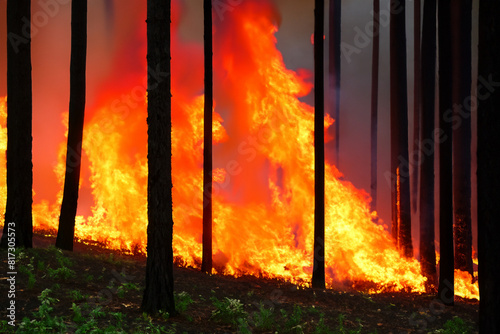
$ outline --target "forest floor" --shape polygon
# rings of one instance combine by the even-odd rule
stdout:
[[[435,299],[435,295],[402,292],[394,293],[368,294],[345,287],[325,290],[298,287],[287,282],[251,277],[233,277],[203,274],[198,269],[174,267],[176,305],[178,314],[171,316],[164,313],[151,318],[140,310],[144,286],[146,260],[145,256],[133,256],[99,247],[76,242],[74,252],[61,251],[52,246],[55,242],[55,238],[35,235],[32,249],[16,251],[16,298],[7,297],[10,284],[8,272],[8,252],[0,249],[0,333],[285,333],[478,333],[478,300],[467,300],[456,297],[454,307],[446,307]],[[15,328],[8,324],[11,319],[7,309],[11,300],[15,300]]]

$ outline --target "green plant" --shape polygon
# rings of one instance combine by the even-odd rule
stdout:
[[[292,313],[289,316],[286,310],[281,309],[281,314],[283,318],[285,321],[285,326],[284,331],[287,332],[303,333],[304,331],[303,326],[304,328],[304,323],[302,323],[302,309],[299,305],[295,305],[294,304]]]
[[[191,297],[187,292],[183,291],[179,293],[174,292],[174,294],[176,309],[179,313],[183,313],[187,310],[188,306],[195,302],[193,300]]]
[[[316,334],[333,334],[334,332],[329,329],[326,325],[324,321],[324,313],[320,313],[320,318],[317,325],[316,326],[313,333]]]
[[[93,281],[94,280],[94,276],[91,274],[86,274],[85,277],[84,276],[86,282],[89,283]]]
[[[260,303],[258,308],[258,312],[254,313],[254,319],[257,329],[268,330],[272,328],[274,323],[273,312],[274,314],[274,309],[272,308],[267,308],[261,303]]]
[[[344,326],[345,319],[345,315],[341,314],[339,314],[338,319],[338,323],[339,323],[336,329],[335,333],[344,334],[357,334],[361,333],[362,326],[360,321],[358,318],[357,320],[359,327],[358,329],[352,330],[347,330]]]
[[[28,276],[28,289],[32,289],[34,286],[36,282],[36,277],[35,277],[33,264],[31,262],[26,265],[21,265],[19,268],[19,272],[24,274]]]
[[[79,290],[70,290],[68,293],[68,294],[73,301],[80,301],[86,299],[86,295],[85,297]]]
[[[233,299],[226,297],[221,301],[214,296],[210,298],[212,302],[216,309],[212,313],[211,317],[216,321],[224,323],[229,323],[235,325],[242,323],[238,319],[246,320],[248,313],[244,310],[243,305],[238,299]]]
[[[71,310],[73,311],[73,315],[72,319],[78,324],[82,323],[86,319],[82,316],[82,312],[80,307],[74,303],[72,303],[72,305]]]
[[[466,334],[470,333],[470,329],[464,321],[464,320],[456,316],[453,317],[453,318],[449,320],[443,325],[443,329],[440,329],[433,332],[433,333],[454,334]]]
[[[65,279],[74,278],[77,274],[72,270],[67,267],[63,266],[60,268],[55,269],[49,268],[47,268],[47,273],[50,278],[55,279]]]
[[[127,283],[124,283],[118,287],[116,292],[119,298],[123,298],[125,296],[125,292],[132,291],[130,290],[140,291],[140,287],[137,284],[133,283],[125,282]]]
[[[49,296],[52,290],[48,289],[43,290],[38,298],[41,303],[39,307],[37,312],[33,312],[34,319],[30,320],[29,318],[25,317],[22,321],[18,330],[22,333],[44,333],[51,332],[62,333],[66,332],[66,325],[61,317],[52,317],[51,313],[53,309],[52,305],[58,301],[57,299]]]

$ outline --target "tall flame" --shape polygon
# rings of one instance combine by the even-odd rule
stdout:
[[[278,278],[305,285],[310,281],[313,266],[314,170],[313,108],[299,99],[311,91],[312,85],[296,72],[286,68],[282,56],[276,47],[277,15],[275,9],[265,1],[249,1],[242,4],[215,27],[214,40],[215,97],[217,104],[214,114],[214,173],[213,230],[214,265],[217,272],[238,276],[244,274]],[[93,108],[85,123],[82,164],[90,177],[81,179],[90,185],[94,202],[89,214],[77,216],[76,236],[81,239],[100,243],[110,248],[145,253],[147,217],[147,115],[146,92],[143,75],[135,73],[104,91],[97,107]],[[327,286],[342,283],[371,282],[371,292],[407,290],[423,293],[425,279],[421,274],[419,261],[402,257],[384,227],[376,224],[377,214],[369,211],[369,196],[344,180],[335,166],[327,164],[325,182],[326,229],[325,252]],[[178,262],[197,268],[201,262],[202,218],[203,111],[201,46],[182,43],[174,33],[172,37],[172,156],[174,219],[174,253]],[[34,205],[35,227],[40,230],[57,230],[61,191],[55,204],[41,202]],[[65,166],[65,146],[62,142],[55,172],[62,188]],[[470,283],[470,278],[458,278],[464,296],[478,298],[478,293]],[[0,150],[5,150],[5,127],[0,127]],[[5,99],[0,99],[0,118],[5,119]],[[327,129],[335,121],[326,115],[324,124]],[[162,73],[155,73],[159,81],[165,78]],[[141,54],[144,60],[145,47],[142,41]],[[145,36],[144,25],[137,35]],[[5,186],[1,184],[0,190],[5,194]]]

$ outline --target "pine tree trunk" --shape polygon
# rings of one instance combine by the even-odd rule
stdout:
[[[33,181],[32,166],[32,97],[31,56],[31,42],[30,29],[23,28],[25,24],[29,25],[31,14],[31,0],[7,0],[7,32],[8,36],[7,47],[7,130],[6,175],[7,193],[5,221],[1,243],[2,247],[10,246],[10,239],[14,233],[16,247],[32,248],[32,185]]]
[[[169,75],[167,79],[158,80],[148,72],[148,209],[146,283],[142,304],[142,310],[153,315],[161,310],[171,314],[175,313],[175,308],[173,292],[173,259],[172,238],[173,234],[171,149],[172,145],[171,130],[171,80]],[[147,0],[147,55],[148,67],[164,73],[170,73],[170,33],[171,1],[159,0]]]
[[[440,130],[439,151],[439,205],[440,257],[439,274],[438,297],[445,305],[454,305],[454,261],[453,238],[452,161],[452,125],[448,118],[447,114],[452,108],[452,70],[451,61],[452,57],[451,48],[451,37],[450,0],[439,0],[438,5],[439,71],[439,126]]]
[[[463,104],[471,95],[471,40],[472,18],[472,4],[470,0],[459,0],[452,3],[452,10],[453,56],[452,60],[453,70],[453,89],[452,98],[453,106],[460,106],[459,109],[454,108],[454,118],[461,121],[453,126],[453,184],[454,218],[455,258],[455,269],[466,271],[473,275],[472,250],[471,209],[471,110]]]
[[[379,57],[380,23],[380,0],[373,0],[373,19],[374,29],[373,40],[372,63],[371,101],[371,183],[370,187],[371,193],[371,211],[377,211],[377,155],[378,133],[378,92],[379,70]]]
[[[498,144],[500,140],[500,92],[499,88],[500,78],[500,63],[498,59],[500,52],[500,18],[498,14],[500,10],[500,1],[481,1],[479,5],[479,34],[478,89],[477,156],[478,223],[479,289],[480,294],[479,311],[479,333],[500,333],[500,318],[498,314],[500,307],[500,244],[499,240],[500,232],[500,225],[498,220],[500,216],[500,207],[497,200],[500,187],[500,179],[498,175],[500,168],[500,158],[498,154]]]
[[[335,121],[334,126],[335,130],[334,139],[334,163],[338,169],[339,167],[339,140],[340,130],[339,126],[340,110],[340,90],[341,68],[341,55],[340,51],[341,37],[341,0],[330,0],[329,7],[329,34],[330,38],[329,49],[329,70],[330,102],[330,106],[332,111],[332,116]]]
[[[424,9],[422,39],[422,58],[421,77],[423,82],[421,99],[422,99],[421,127],[420,146],[419,150],[421,155],[420,176],[420,258],[422,273],[428,278],[428,283],[427,287],[430,288],[435,285],[436,277],[435,233],[434,198],[434,162],[435,142],[434,138],[435,124],[435,94],[436,72],[436,0],[424,0]]]
[[[212,7],[211,0],[204,0],[204,40],[205,62],[205,94],[204,117],[204,157],[203,172],[204,178],[203,182],[204,186],[203,197],[203,237],[202,272],[211,273],[212,269],[212,176],[212,170],[213,166],[212,153],[212,120],[213,98],[213,60],[212,25]]]
[[[324,33],[324,0],[315,0],[315,19],[314,42],[315,74],[315,114],[314,127],[315,149],[315,216],[314,239],[314,258],[312,280],[312,284],[313,288],[325,288],[324,240],[325,232],[325,172],[324,149],[324,56],[324,43],[323,39]]]
[[[66,163],[65,179],[63,196],[59,221],[59,227],[56,242],[56,247],[66,250],[73,251],[73,243],[79,191],[79,180],[80,176],[83,132],[86,95],[86,63],[87,41],[87,0],[73,0],[71,12],[71,51],[70,74],[70,97],[68,131]]]
[[[421,77],[421,0],[415,0],[414,5],[414,113],[413,117],[414,139],[412,145],[413,149],[411,163],[411,194],[412,208],[413,212],[417,212],[418,198],[418,186],[420,159],[419,145],[420,127],[421,99],[422,82]]]
[[[397,224],[397,242],[403,255],[407,257],[413,257],[413,250],[411,236],[411,210],[408,149],[408,117],[406,59],[405,13],[405,2],[400,0],[391,0],[390,43],[390,57],[391,67],[390,72],[391,84],[391,173],[396,176],[391,189],[393,204],[393,225]]]

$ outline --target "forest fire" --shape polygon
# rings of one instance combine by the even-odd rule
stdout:
[[[310,93],[312,86],[302,75],[286,68],[282,56],[276,47],[276,37],[278,15],[271,6],[249,2],[243,10],[235,11],[217,27],[214,36],[214,70],[217,84],[213,129],[214,133],[214,227],[213,240],[215,272],[237,276],[248,275],[282,279],[307,286],[312,274],[313,250],[314,184],[313,107],[298,99]],[[90,185],[94,202],[89,215],[77,217],[76,235],[79,239],[101,243],[109,248],[138,253],[146,253],[147,199],[147,105],[142,73],[103,92],[98,105],[85,120],[82,163],[84,170],[81,182]],[[369,210],[369,196],[344,179],[335,166],[326,164],[326,229],[325,252],[327,286],[357,282],[373,283],[369,292],[396,291],[425,292],[425,280],[417,259],[406,259],[401,255],[384,226],[377,224],[377,213]],[[193,47],[182,43],[174,34],[172,38],[172,97],[174,255],[182,265],[199,267],[201,262],[202,218],[203,108],[201,55],[192,55]],[[33,205],[35,229],[42,231],[56,231],[64,178],[66,144],[62,141],[59,152],[59,163],[54,169],[59,181],[60,190],[56,203],[38,202]],[[457,272],[455,294],[468,298],[479,298],[478,288],[467,273]],[[6,150],[6,101],[3,97],[0,101],[0,151]],[[5,199],[5,153],[0,155],[2,168],[0,192]],[[144,60],[143,74],[146,70],[144,42],[140,53]],[[325,128],[331,126],[334,120],[326,116]],[[158,73],[158,80],[166,79],[166,74]],[[0,208],[4,213],[6,204],[2,201]],[[145,26],[138,34],[145,36]]]

